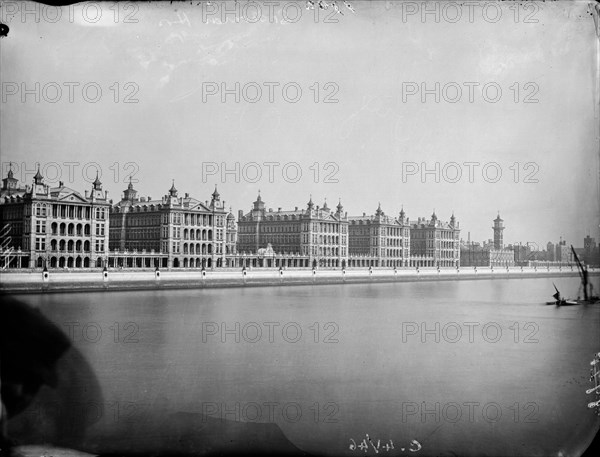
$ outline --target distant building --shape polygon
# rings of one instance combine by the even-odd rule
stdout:
[[[570,263],[574,261],[573,255],[570,246],[567,246],[566,241],[561,239],[555,247],[555,261],[563,263]]]
[[[474,244],[462,245],[460,253],[460,266],[504,267],[515,266],[515,251],[511,247],[505,248],[503,241],[504,222],[498,213],[497,217],[494,221],[493,230],[494,234],[493,243],[490,239],[480,247]]]
[[[379,205],[374,215],[369,216],[364,213],[360,216],[349,217],[349,266],[398,267],[408,266],[410,253],[410,227],[403,209],[397,218],[385,214]]]
[[[416,222],[410,223],[410,247],[411,265],[415,264],[423,266],[456,267],[460,265],[460,240],[459,236],[460,232],[459,225],[453,213],[449,222],[439,221],[434,211],[430,219],[419,217]]]
[[[278,262],[258,263],[264,266],[290,265],[309,267],[347,267],[348,255],[348,218],[340,202],[337,206],[335,212],[324,203],[323,207],[315,206],[311,197],[305,210],[296,208],[288,211],[266,209],[264,202],[259,194],[251,210],[247,213],[239,212],[238,221],[238,235],[237,252],[238,256],[258,256],[260,249],[266,249],[269,244]],[[293,256],[294,262],[290,263]]]
[[[544,260],[551,261],[555,261],[556,259],[555,248],[556,250],[555,246],[552,242],[548,242],[547,244],[546,253],[546,259]]]
[[[594,238],[591,238],[589,235],[584,238],[584,245],[583,260],[586,264],[595,266],[600,265],[600,250]]]
[[[233,233],[227,237],[233,215],[227,212],[216,187],[210,202],[197,200],[186,193],[184,197],[179,197],[174,182],[166,195],[159,199],[154,200],[149,197],[138,197],[138,193],[130,182],[121,200],[111,208],[110,223],[110,232],[111,266],[144,268],[153,267],[176,268],[209,268],[225,266],[225,259],[228,242],[230,247]]]
[[[21,188],[10,169],[3,183],[0,202],[0,217],[2,221],[1,243],[2,247],[2,266],[20,268],[78,268],[101,267],[106,265],[109,240],[108,235],[108,222],[110,203],[107,198],[107,192],[102,190],[102,184],[97,176],[90,191],[85,191],[84,196],[60,182],[56,188],[45,185],[39,167],[31,187]]]
[[[501,250],[504,248],[503,237],[503,232],[505,228],[503,222],[504,222],[500,217],[498,212],[497,218],[493,221],[494,223],[493,229],[494,235],[494,250]]]

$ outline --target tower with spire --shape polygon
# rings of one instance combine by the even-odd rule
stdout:
[[[308,203],[307,204],[307,209],[310,213],[314,208],[314,204],[312,200],[312,195],[310,195],[310,198]]]
[[[404,225],[407,221],[405,212],[404,211],[403,207],[402,205],[398,220],[400,224],[400,225]]]
[[[215,188],[211,196],[211,200],[210,207],[212,209],[222,209],[221,201],[220,199],[220,195],[217,189],[217,185],[215,185]]]
[[[431,217],[430,221],[430,225],[434,226],[438,225],[437,224],[438,219],[434,209],[432,214]]]
[[[174,178],[172,181],[172,185],[170,189],[169,190],[169,196],[172,197],[177,197],[178,190],[176,188],[174,182]]]
[[[337,206],[336,207],[336,214],[337,216],[341,216],[343,212],[343,205],[341,203],[341,198],[340,198]]]
[[[129,183],[127,188],[124,192],[123,194],[123,198],[124,200],[134,202],[137,198],[137,194],[138,192],[134,189],[131,176],[129,178]]]
[[[503,232],[505,228],[503,222],[505,222],[501,218],[498,211],[497,218],[493,221],[494,223],[493,227],[494,237],[494,247],[496,250],[500,250],[504,248],[503,237]]]
[[[12,170],[12,161],[9,165],[9,169],[7,175],[7,177],[2,179],[2,194],[6,194],[9,195],[19,190],[18,185],[18,179],[14,178],[14,174]]]
[[[98,200],[99,199],[106,199],[106,195],[104,191],[103,193],[102,187],[102,183],[99,179],[99,175],[97,171],[96,177],[93,183],[92,184],[92,189],[90,194],[90,198],[94,201]]]
[[[44,179],[41,173],[39,165],[37,171],[33,179],[32,195],[44,195],[49,193],[49,187],[45,185],[43,181]]]

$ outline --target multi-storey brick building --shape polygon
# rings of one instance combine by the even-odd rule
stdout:
[[[340,202],[337,206],[335,212],[328,207],[326,201],[323,207],[315,206],[311,198],[305,210],[296,208],[291,211],[287,211],[267,209],[259,193],[251,211],[245,214],[240,210],[238,218],[238,254],[258,254],[260,249],[264,249],[270,244],[274,253],[281,255],[293,255],[301,257],[302,261],[295,265],[300,266],[341,267],[346,266],[348,258],[348,219]]]
[[[408,219],[402,209],[398,218],[393,217],[385,214],[379,205],[374,215],[369,216],[365,215],[354,217],[349,217],[349,266],[398,267],[408,266],[410,253],[410,228]]]
[[[84,196],[60,182],[58,187],[51,187],[43,183],[43,177],[38,169],[31,187],[20,188],[10,169],[7,178],[3,179],[2,198],[0,204],[0,216],[3,222],[3,254],[12,248],[12,255],[7,255],[10,267],[51,268],[83,268],[104,266],[107,258],[108,242],[108,219],[110,204],[107,198],[107,192],[102,190],[102,185],[97,176],[90,192],[86,191]]]
[[[445,222],[439,221],[434,211],[430,219],[419,217],[416,222],[410,224],[410,251],[411,257],[419,257],[425,260],[422,266],[457,267],[460,265],[460,233],[459,224],[456,220],[453,213],[449,222]]]
[[[166,195],[159,200],[154,200],[149,197],[138,197],[138,193],[130,182],[121,200],[111,208],[110,223],[110,245],[112,266],[123,267],[210,268],[224,266],[227,248],[235,234],[233,216],[227,212],[216,187],[210,202],[203,202],[191,197],[186,193],[184,197],[179,197],[174,182]],[[227,234],[231,230],[229,238]]]
[[[470,243],[462,247],[460,253],[460,266],[506,267],[510,267],[515,265],[515,249],[511,247],[505,248],[503,240],[504,222],[498,213],[497,217],[493,222],[493,242],[486,243],[482,246],[477,247]],[[528,250],[528,246],[523,246],[523,251]],[[523,258],[528,257],[523,252]]]

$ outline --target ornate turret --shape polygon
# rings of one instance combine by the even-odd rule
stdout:
[[[176,188],[175,189],[174,180],[173,178],[171,189],[170,187],[169,191],[169,195],[172,197],[177,197],[177,192],[178,192]]]
[[[341,203],[341,199],[340,198],[337,206],[336,209],[337,210],[337,214],[342,214],[343,210],[343,207]]]
[[[309,201],[307,205],[307,209],[310,210],[312,210],[314,208],[314,204],[312,200],[312,195],[310,195],[310,197]]]
[[[402,205],[399,215],[399,222],[402,224],[404,224],[405,220],[405,213]]]
[[[43,177],[40,171],[39,164],[38,167],[36,175],[34,177],[34,184],[43,184]]]
[[[18,186],[18,181],[14,176],[12,169],[12,162],[10,162],[9,165],[9,170],[7,174],[7,177],[2,179],[3,184],[2,189],[3,190],[16,190]]]
[[[98,172],[97,171],[96,177],[93,183],[93,190],[102,190],[102,184],[99,178]]]
[[[134,189],[131,176],[130,175],[128,187],[127,188],[124,192],[124,200],[127,200],[132,201],[136,200],[137,195],[137,191]]]
[[[327,211],[329,210],[329,206],[328,208],[327,203],[326,199],[325,199],[322,209],[322,210]]]
[[[384,215],[383,211],[382,211],[380,203],[379,202],[378,207],[375,214],[378,217],[380,217]]]
[[[229,211],[229,212],[226,218],[227,226],[228,229],[235,229],[236,227],[235,221],[235,217],[233,213],[232,214],[232,209],[230,206]]]
[[[450,219],[450,226],[454,228],[456,225],[456,221],[455,216],[453,211],[451,218]]]
[[[253,209],[257,211],[261,211],[264,210],[265,206],[264,202],[263,202],[260,194],[260,190],[259,189],[258,194],[256,201],[254,203],[254,207]]]
[[[438,219],[434,208],[431,218],[431,224],[436,225]]]
[[[217,187],[215,184],[215,188],[212,194],[211,205],[212,208],[218,207],[220,202],[220,195],[217,189]]]

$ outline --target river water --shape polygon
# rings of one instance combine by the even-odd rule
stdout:
[[[595,398],[584,391],[590,388],[590,360],[600,349],[600,306],[546,307],[555,283],[565,296],[577,295],[578,278],[537,278],[431,282],[268,287],[219,289],[19,295],[19,299],[37,308],[67,334],[75,347],[59,365],[61,371],[58,388],[43,387],[32,406],[9,423],[9,432],[23,443],[50,442],[92,452],[135,451],[148,454],[231,452],[249,450],[292,454],[299,450],[318,455],[578,455],[600,426],[599,418],[586,405]],[[594,290],[600,290],[598,277],[593,277]]]

